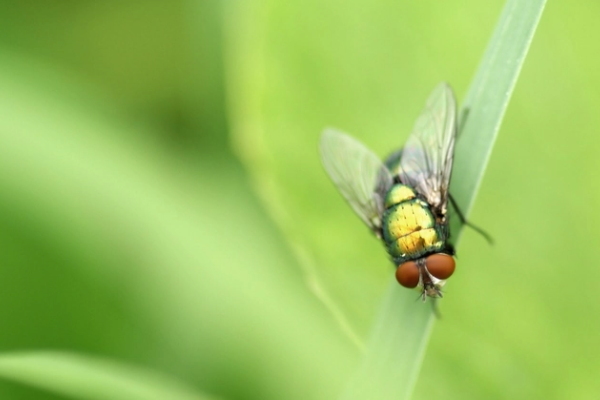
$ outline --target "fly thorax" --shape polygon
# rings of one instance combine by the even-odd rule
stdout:
[[[425,200],[418,198],[414,189],[406,185],[396,184],[386,194],[385,204],[386,208],[382,217],[382,234],[387,250],[396,264],[411,259],[416,259],[428,253],[439,251],[444,247],[444,237],[428,204]]]

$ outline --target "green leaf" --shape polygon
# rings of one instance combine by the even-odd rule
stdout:
[[[463,213],[467,216],[472,206],[504,114],[545,4],[545,0],[530,1],[508,0],[464,102],[461,115],[468,115],[456,146],[455,161],[451,191]],[[394,282],[390,285],[367,346],[363,362],[354,379],[350,381],[343,398],[347,400],[370,399],[410,399],[415,384],[434,320],[431,308],[416,303],[413,294],[401,288]],[[453,224],[455,237],[460,237],[460,226]],[[463,113],[468,108],[468,114]]]
[[[506,5],[484,56],[462,105],[462,115],[466,115],[466,121],[460,121],[463,127],[456,145],[456,153],[451,191],[461,210],[467,216],[471,210],[494,144],[501,123],[538,23],[545,5],[545,0],[526,1],[509,0]]]
[[[198,393],[192,388],[167,376],[141,368],[99,358],[77,354],[60,352],[31,352],[27,353],[4,354],[0,356],[0,377],[9,380],[76,399],[107,400],[123,399],[132,400],[206,400],[215,399],[214,397]]]

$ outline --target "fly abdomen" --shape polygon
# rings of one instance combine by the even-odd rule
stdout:
[[[407,260],[419,258],[425,254],[441,250],[443,247],[443,243],[438,232],[435,228],[426,228],[401,237],[388,244],[388,251],[396,263],[400,263]]]
[[[389,253],[396,263],[418,258],[427,253],[438,251],[443,248],[444,242],[428,204],[414,195],[414,191],[408,186],[397,184],[392,187],[386,197],[386,209],[383,215],[383,238]]]

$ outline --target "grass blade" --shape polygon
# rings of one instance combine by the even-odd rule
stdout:
[[[463,110],[468,109],[468,116],[463,125],[463,130],[456,146],[454,176],[450,190],[466,217],[472,206],[504,114],[545,4],[545,0],[527,2],[508,0],[464,102]],[[369,340],[362,365],[342,396],[343,400],[366,399],[409,399],[415,384],[434,320],[431,308],[423,306],[415,301],[415,294],[399,287],[393,281],[389,287]],[[460,238],[460,226],[453,225],[454,238]]]
[[[33,353],[7,354],[0,356],[0,377],[6,379],[58,394],[79,399],[97,399],[160,400],[164,399],[181,400],[209,400],[215,398],[197,393],[189,387],[168,377],[157,373],[111,361],[71,353],[53,352],[31,352]]]
[[[468,116],[465,121],[461,121],[463,128],[456,146],[456,154],[454,168],[454,177],[450,189],[461,210],[468,216],[478,190],[502,120],[545,4],[546,0],[539,0],[524,2],[509,0],[506,5],[462,106],[462,110],[468,109]]]

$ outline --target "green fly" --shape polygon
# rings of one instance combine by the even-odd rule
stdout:
[[[442,297],[442,287],[455,270],[454,250],[449,241],[448,201],[452,201],[449,191],[457,129],[457,108],[454,94],[449,84],[441,83],[434,90],[428,99],[404,147],[393,153],[383,163],[376,155],[357,140],[337,130],[327,129],[322,135],[320,148],[323,165],[332,180],[354,211],[383,243],[397,269],[396,278],[403,287],[420,289],[423,301],[428,296],[434,298]],[[454,207],[462,221],[466,222],[458,209]]]

